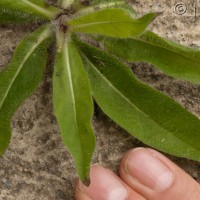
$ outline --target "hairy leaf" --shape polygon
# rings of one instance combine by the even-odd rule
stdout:
[[[78,14],[76,15],[85,15],[93,12],[99,10],[111,8],[121,8],[126,9],[131,12],[132,16],[136,16],[136,11],[124,1],[113,1],[109,2],[107,1],[102,3],[100,3],[96,5],[89,6],[89,7],[82,9],[76,13]]]
[[[109,1],[107,0],[90,0],[90,1],[92,5],[105,3],[109,3]],[[119,2],[119,0],[111,0],[111,2]],[[120,1],[126,3],[126,1],[124,0]]]
[[[122,127],[132,134],[134,136],[149,145],[163,151],[177,156],[184,157],[200,161],[200,146],[199,144],[200,136],[199,132],[200,128],[200,120],[196,117],[187,111],[177,103],[170,98],[137,80],[129,68],[112,56],[93,47],[79,42],[79,47],[86,61],[85,67],[90,79],[92,93],[95,99],[104,112]]]
[[[37,0],[1,0],[0,3],[0,24],[17,23],[28,22],[40,19],[41,20],[47,20],[52,19],[59,13],[59,9],[56,8],[51,6],[46,6],[45,1]]]
[[[93,132],[91,128],[91,120],[93,113],[93,104],[90,92],[89,83],[85,72],[82,63],[82,61],[76,47],[73,42],[70,40],[65,43],[63,49],[57,56],[56,61],[54,72],[53,89],[54,108],[55,112],[60,128],[64,144],[67,146],[75,161],[76,166],[78,174],[82,181],[87,181],[88,177],[91,159],[94,150],[95,144],[95,140]]]
[[[153,33],[149,31],[147,31],[140,36],[142,37],[123,40],[121,39],[107,38],[103,40],[104,45],[108,51],[128,61],[134,62],[137,61],[142,61],[153,64],[168,75],[181,79],[186,80],[199,84],[200,82],[200,51],[187,47],[183,46],[171,41],[164,39]]]
[[[25,16],[23,12],[23,16],[21,12],[18,14],[15,13],[14,15],[13,13],[11,14],[9,14],[9,12],[11,13],[11,11],[7,12],[9,11],[6,11],[4,10],[5,13],[1,13],[0,11],[0,25],[2,25],[3,23],[3,25],[15,23],[23,23],[34,22],[40,20],[37,18],[32,16],[30,17],[26,14]]]
[[[51,32],[49,26],[44,26],[39,29],[24,39],[19,45],[16,49],[13,58],[11,62],[4,71],[0,73],[0,154],[2,154],[6,149],[9,143],[11,135],[10,125],[10,121],[14,113],[19,106],[27,97],[31,95],[38,85],[42,77],[43,72],[46,64],[47,56],[47,49],[50,42]]]
[[[109,9],[105,9],[94,12],[84,16],[79,17],[68,22],[70,26],[71,31],[76,32],[83,33],[98,34],[115,37],[124,38],[136,36],[140,35],[147,27],[152,20],[156,17],[156,13],[151,13],[144,16],[138,19],[136,19],[131,16],[131,12],[126,9],[115,8],[111,8]]]

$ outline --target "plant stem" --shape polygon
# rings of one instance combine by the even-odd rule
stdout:
[[[59,3],[63,9],[66,9],[73,5],[78,3],[78,1],[76,0],[60,0]]]

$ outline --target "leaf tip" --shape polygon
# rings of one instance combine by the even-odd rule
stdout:
[[[85,186],[89,187],[89,186],[91,182],[90,177],[86,177],[85,179],[81,181]]]
[[[155,14],[156,16],[154,17],[157,17],[163,14],[163,12],[155,12]]]

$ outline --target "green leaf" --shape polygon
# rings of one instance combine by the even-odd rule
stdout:
[[[54,108],[55,112],[60,128],[64,144],[67,146],[75,161],[76,166],[77,170],[79,176],[82,181],[87,181],[89,172],[90,164],[95,145],[95,140],[93,132],[91,128],[91,120],[93,113],[93,105],[92,98],[90,93],[89,82],[83,67],[82,61],[75,45],[74,46],[74,41],[70,40],[65,43],[63,49],[57,56],[56,61],[54,72],[53,85],[53,90]]]
[[[56,16],[60,11],[60,10],[56,8],[51,6],[46,6],[45,1],[37,0],[1,0],[0,3],[0,24],[17,23],[28,22],[36,20],[49,20],[55,18]]]
[[[119,57],[131,62],[139,61],[143,61],[154,65],[165,73],[170,76],[200,84],[200,51],[187,47],[178,44],[169,40],[164,39],[153,33],[149,31],[147,31],[140,36],[142,37],[123,40],[121,39],[107,38],[102,41],[105,47],[109,52],[114,54]]]
[[[0,25],[2,25],[3,23],[3,25],[15,23],[24,23],[33,22],[38,20],[38,18],[32,17],[25,18],[24,16],[18,15],[16,19],[16,15],[11,14],[11,15],[7,13],[1,13],[0,11]]]
[[[112,119],[138,139],[151,146],[160,150],[177,156],[184,157],[200,161],[200,136],[199,132],[200,128],[200,120],[196,117],[187,111],[177,103],[170,98],[137,80],[129,68],[114,57],[102,51],[83,43],[79,43],[79,47],[86,61],[85,67],[89,77],[92,93],[95,99],[104,112]]]
[[[147,27],[152,20],[156,17],[156,13],[151,13],[144,16],[138,19],[136,19],[131,16],[131,12],[126,9],[112,8],[108,9],[105,9],[97,11],[81,17],[79,17],[68,22],[70,26],[71,31],[76,32],[82,33],[99,34],[114,37],[124,38],[136,36],[140,35]]]
[[[93,12],[99,10],[111,8],[121,8],[126,9],[131,12],[132,16],[132,17],[136,16],[136,11],[124,1],[113,1],[109,2],[107,1],[105,2],[104,2],[100,4],[90,6],[80,10],[77,13],[77,15],[82,16],[80,15],[85,15]]]
[[[103,4],[104,3],[105,4],[110,2],[107,0],[90,0],[91,4],[94,5],[99,4]],[[112,0],[112,2],[119,2],[119,0]],[[124,0],[120,1],[126,3],[126,1]]]
[[[11,135],[10,125],[10,121],[15,111],[26,98],[31,95],[38,85],[42,77],[43,72],[46,64],[47,58],[47,49],[50,43],[51,31],[48,26],[44,26],[39,29],[24,39],[19,45],[16,49],[13,58],[11,62],[4,71],[0,73],[0,155],[4,152],[9,144]]]

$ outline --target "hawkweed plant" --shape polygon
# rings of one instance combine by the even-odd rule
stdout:
[[[93,98],[105,113],[113,120],[132,135],[146,144],[159,150],[177,156],[200,161],[200,120],[169,97],[141,82],[136,78],[129,67],[122,61],[135,62],[142,61],[153,65],[168,75],[180,79],[189,81],[196,84],[200,84],[200,52],[165,39],[147,30],[148,25],[157,17],[158,13],[149,13],[139,18],[133,8],[123,1],[108,2],[91,0],[91,2],[72,0],[60,0],[53,6],[42,0],[0,0],[0,25],[30,23],[36,23],[41,26],[22,40],[15,50],[12,60],[0,74],[0,154],[4,153],[10,143],[11,133],[10,123],[13,115],[22,102],[31,95],[41,81],[48,58],[48,49],[52,43],[56,43],[53,80],[53,98],[54,110],[60,129],[62,139],[74,159],[79,178],[85,183],[89,184],[89,175],[90,165],[95,146],[95,139],[91,123],[94,110]]]

